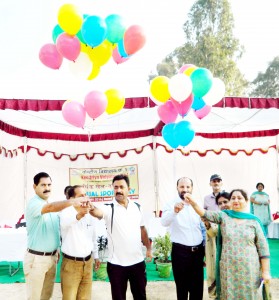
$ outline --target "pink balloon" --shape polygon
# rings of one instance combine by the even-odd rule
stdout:
[[[67,101],[63,104],[62,109],[62,114],[65,120],[72,125],[78,127],[83,128],[83,127],[85,123],[86,116],[86,112],[84,106],[78,102],[74,101]]]
[[[79,40],[76,36],[72,36],[66,33],[63,33],[59,35],[56,41],[56,43],[57,49],[62,56],[71,61],[72,61],[76,60],[80,53],[81,49],[81,45]]]
[[[145,45],[146,39],[143,28],[141,26],[137,25],[132,25],[125,31],[123,39],[124,41],[124,46],[127,54],[130,55],[135,53],[138,51]]]
[[[209,105],[205,105],[204,107],[198,110],[195,110],[194,112],[197,117],[197,118],[202,119],[206,116],[211,112],[211,108],[213,108]]]
[[[178,73],[182,73],[186,70],[191,67],[192,67],[196,66],[192,64],[187,64],[183,65],[179,70]]]
[[[63,59],[62,55],[59,53],[57,49],[55,44],[47,43],[49,44],[46,44],[40,49],[39,56],[40,61],[46,66],[52,69],[59,69],[62,63]]]
[[[87,113],[90,117],[94,119],[98,117],[104,113],[107,107],[108,101],[107,97],[104,93],[97,91],[90,91],[86,96],[84,102],[85,109]]]
[[[116,46],[113,50],[112,56],[115,63],[120,64],[128,60],[130,58],[128,57],[121,57],[121,55],[120,55],[117,47]]]
[[[187,115],[187,114],[191,108],[194,98],[193,94],[191,93],[189,97],[185,100],[181,102],[177,102],[177,101],[171,98],[171,100],[177,112],[178,113],[183,117]]]
[[[162,105],[158,107],[158,114],[160,118],[165,124],[174,123],[178,115],[178,113],[175,108],[171,100],[169,100]]]

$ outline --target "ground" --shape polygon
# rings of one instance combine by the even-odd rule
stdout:
[[[148,282],[147,287],[147,299],[152,300],[176,300],[175,285],[173,281],[159,281],[157,282]],[[0,284],[0,299],[17,300],[22,300],[26,298],[24,296],[25,292],[25,283],[15,283],[13,284]],[[106,300],[111,299],[110,292],[110,286],[108,282],[95,281],[97,282],[93,282],[93,293],[92,300]],[[279,300],[279,279],[272,279],[271,284],[271,288],[273,300]],[[60,288],[60,284],[56,282],[54,291],[53,300],[62,299]],[[131,300],[133,299],[129,290],[127,293],[127,300]],[[205,289],[204,295],[204,300],[208,300],[207,294]],[[205,283],[205,288],[206,290],[206,281]]]

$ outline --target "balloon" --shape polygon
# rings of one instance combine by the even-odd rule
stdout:
[[[172,101],[169,100],[162,105],[158,107],[158,114],[161,120],[162,121],[166,124],[175,122],[176,119],[178,115],[178,113],[175,108],[172,102]]]
[[[194,97],[193,98],[193,94],[190,94],[188,98],[180,103],[176,101],[172,98],[171,99],[172,102],[178,114],[179,113],[182,117],[186,116],[190,109],[192,105]]]
[[[52,44],[48,43],[50,44],[46,44],[40,49],[39,56],[40,61],[46,66],[53,69],[59,69],[62,63],[63,59],[62,55],[59,53],[56,47],[56,45]]]
[[[204,107],[198,110],[194,111],[194,112],[198,119],[202,119],[203,118],[209,114],[211,110],[211,106],[209,105],[205,105]]]
[[[179,145],[184,147],[191,143],[192,140],[194,139],[195,133],[190,122],[184,120],[175,124],[174,131],[174,137],[176,141]]]
[[[145,44],[146,40],[143,28],[141,26],[137,25],[132,25],[125,31],[123,41],[124,39],[124,43],[125,49],[128,55],[134,54],[135,53],[141,49]]]
[[[62,107],[62,114],[65,120],[72,125],[77,127],[81,127],[81,129],[84,125],[86,116],[86,112],[84,106],[78,102],[74,101],[65,101]]]
[[[71,35],[76,35],[80,29],[83,21],[82,15],[79,11],[77,7],[71,4],[65,4],[60,7],[60,8],[58,12],[58,23],[63,30],[67,33]]]
[[[62,28],[57,24],[53,29],[52,34],[52,38],[54,43],[56,43],[56,41],[59,35],[64,32]]]
[[[203,99],[207,104],[212,105],[216,104],[217,103],[224,97],[225,93],[225,85],[223,81],[221,79],[217,78],[213,78],[212,85],[211,89],[208,92],[208,93],[203,96]]]
[[[206,105],[205,100],[204,102],[203,98],[197,97],[195,96],[192,104],[192,108],[195,110],[199,110],[200,109]]]
[[[121,57],[118,50],[118,47],[117,47],[113,49],[112,56],[115,63],[120,64],[128,60],[130,58],[128,57]]]
[[[107,27],[107,40],[111,42],[112,43],[118,43],[123,37],[125,30],[124,22],[121,16],[120,16],[116,14],[112,14],[112,15],[107,16],[105,20]]]
[[[190,75],[198,68],[195,66],[191,66],[193,67],[190,67],[185,70],[184,70],[183,74],[185,74],[185,75],[190,77]]]
[[[125,98],[118,90],[114,89],[110,89],[105,92],[108,100],[108,104],[106,110],[106,111],[108,114],[112,114],[116,113],[122,109],[124,107],[125,103]]]
[[[171,97],[175,100],[179,102],[183,101],[188,98],[192,91],[192,83],[190,79],[190,78],[183,74],[176,74],[171,78],[169,82],[168,87]]]
[[[112,44],[106,40],[99,45],[99,46],[89,49],[88,52],[87,52],[93,64],[98,64],[96,65],[102,66],[108,62],[112,55]]]
[[[108,102],[107,96],[103,93],[98,91],[92,91],[86,95],[84,102],[84,106],[87,113],[90,117],[94,119],[98,117],[104,113],[106,109]]]
[[[100,66],[97,65],[93,63],[92,66],[92,70],[90,74],[87,79],[88,80],[92,80],[98,76],[100,72],[101,69]]]
[[[61,33],[57,39],[56,44],[57,49],[63,57],[64,57],[69,60],[74,61],[79,56],[81,49],[81,45],[79,39],[75,36],[70,36],[70,35],[66,33]]]
[[[176,140],[174,136],[174,131],[175,123],[169,123],[164,126],[162,130],[162,135],[164,139],[170,147],[174,148],[174,149],[178,147],[179,145],[179,144]]]
[[[179,70],[178,73],[184,73],[184,70],[185,72],[188,68],[192,67],[196,67],[192,64],[187,64],[183,65]]]
[[[170,93],[168,88],[169,82],[169,78],[165,76],[157,76],[151,81],[150,88],[150,92],[152,96],[153,97],[157,100],[164,103],[165,102],[170,98]]]
[[[89,57],[86,53],[82,52],[81,51],[77,59],[73,62],[74,61],[69,61],[69,68],[72,74],[73,74],[78,77],[83,79],[88,78],[92,71],[92,63]]]
[[[126,51],[124,44],[124,40],[122,39],[118,42],[118,46],[117,46],[120,56],[124,58],[129,57],[129,56]]]
[[[193,86],[193,94],[198,97],[203,97],[210,89],[212,85],[212,81],[213,77],[212,73],[207,69],[205,68],[198,68],[191,74],[190,78],[192,82]]]
[[[95,47],[99,45],[105,40],[107,32],[107,26],[104,20],[98,16],[88,16],[84,21],[81,30],[85,43],[92,47]]]

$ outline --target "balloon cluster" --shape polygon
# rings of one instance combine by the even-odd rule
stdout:
[[[211,110],[211,106],[221,100],[225,94],[225,86],[222,80],[213,77],[212,73],[207,68],[199,68],[192,64],[185,64],[180,68],[178,73],[171,78],[164,76],[157,76],[151,81],[150,88],[151,98],[158,106],[158,114],[160,118],[165,124],[162,130],[162,135],[164,139],[172,148],[176,148],[179,146],[186,146],[191,143],[195,135],[195,133],[190,122],[184,119],[192,108],[197,118],[201,119],[208,115]],[[176,122],[177,118],[180,114],[182,121]]]
[[[86,120],[86,114],[94,120],[106,112],[108,114],[114,114],[120,111],[124,107],[125,103],[125,98],[118,90],[114,89],[108,89],[105,93],[95,90],[90,92],[85,96],[84,101],[84,105],[76,101],[69,100],[65,101],[62,107],[62,114],[64,119],[69,123],[74,126],[78,127],[83,128]]]
[[[83,15],[79,12],[78,8],[71,4],[63,4],[58,11],[58,23],[54,28],[52,34],[53,43],[48,43],[42,46],[39,53],[40,61],[46,66],[52,69],[59,69],[62,64],[64,58],[70,61],[70,69],[74,74],[91,80],[97,77],[100,71],[100,67],[106,64],[112,56],[115,63],[119,64],[125,62],[145,45],[146,38],[142,27],[138,25],[132,25],[126,28],[122,17],[116,14],[111,14],[104,19],[96,15]]]

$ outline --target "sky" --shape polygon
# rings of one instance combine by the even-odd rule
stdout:
[[[183,29],[182,29],[194,0],[99,0],[74,0],[70,1],[50,0],[0,0],[0,34],[1,38],[0,59],[0,98],[35,99],[68,99],[82,101],[87,93],[93,90],[105,91],[111,88],[116,88],[126,97],[148,96],[149,86],[147,81],[148,75],[165,56],[185,41]],[[52,31],[57,22],[58,9],[65,3],[75,4],[83,14],[96,15],[104,18],[111,14],[118,14],[126,20],[127,26],[137,24],[144,28],[147,42],[144,47],[126,62],[117,66],[112,60],[104,66],[96,79],[89,81],[84,78],[78,78],[70,72],[69,63],[64,59],[62,66],[59,70],[53,70],[46,67],[39,61],[38,54],[40,49],[44,44],[52,42]],[[278,0],[253,1],[249,0],[242,1],[236,0],[230,0],[231,6],[235,21],[235,36],[245,48],[245,52],[242,58],[238,63],[239,68],[248,80],[253,80],[260,71],[264,72],[275,56],[279,55],[279,20],[278,16],[279,6]]]

